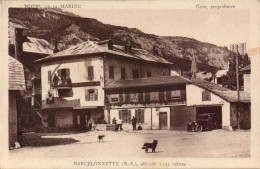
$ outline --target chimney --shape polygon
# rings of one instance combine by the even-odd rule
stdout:
[[[131,43],[130,39],[127,38],[126,40],[125,47],[125,52],[131,52]]]
[[[108,42],[108,48],[109,50],[113,50],[113,40],[111,38]]]

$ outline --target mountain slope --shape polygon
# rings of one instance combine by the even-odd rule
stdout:
[[[160,36],[145,33],[137,29],[111,25],[101,23],[95,19],[87,18],[83,18],[74,14],[60,10],[55,9],[15,8],[9,8],[9,17],[10,21],[20,24],[29,28],[26,33],[29,36],[41,38],[45,39],[50,42],[58,40],[64,42],[65,46],[73,45],[85,41],[89,38],[93,40],[103,40],[112,38],[115,44],[124,45],[126,38],[130,38],[133,46],[139,48],[151,51],[155,43],[161,51],[163,57],[173,62],[177,62],[176,67],[179,67],[184,70],[188,70],[190,68],[189,64],[192,57],[192,51],[195,50],[197,61],[207,69],[214,68],[210,66],[225,68],[227,67],[227,61],[230,56],[228,49],[224,47],[219,47],[215,45],[198,41],[194,39],[184,37]],[[207,67],[206,65],[211,65]]]

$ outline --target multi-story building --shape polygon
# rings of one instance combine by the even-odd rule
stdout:
[[[132,79],[147,77],[161,76],[165,76],[170,74],[171,63],[158,56],[156,51],[151,54],[145,50],[132,48],[129,42],[124,46],[113,45],[112,39],[107,41],[97,42],[87,41],[67,49],[41,59],[37,60],[36,63],[41,65],[42,107],[41,116],[42,114],[43,128],[54,127],[56,130],[61,129],[84,129],[89,120],[95,121],[95,123],[105,123],[109,122],[109,113],[104,111],[105,101],[105,96],[103,88],[117,80]]]
[[[237,52],[238,51],[240,55],[245,55],[246,53],[246,42],[243,43],[233,44],[230,45],[230,51],[235,52]]]

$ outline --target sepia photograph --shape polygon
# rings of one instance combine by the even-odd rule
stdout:
[[[65,167],[78,168],[183,168],[192,167],[185,159],[213,159],[249,160],[255,157],[252,153],[256,147],[252,147],[252,139],[259,143],[259,135],[254,137],[252,117],[253,112],[251,101],[260,102],[253,98],[255,81],[251,74],[252,63],[259,53],[251,53],[255,43],[252,39],[252,12],[249,7],[242,8],[243,3],[203,3],[199,1],[185,8],[172,7],[166,8],[167,4],[149,1],[134,2],[118,1],[122,6],[99,7],[95,8],[92,1],[69,2],[57,1],[56,3],[27,1],[17,5],[5,6],[6,16],[5,28],[0,32],[8,37],[1,43],[1,65],[5,63],[6,88],[6,98],[7,106],[5,120],[8,126],[5,130],[8,149],[4,169],[16,165],[9,162],[15,159],[20,161],[24,158],[36,159],[61,159],[71,161],[70,165]],[[35,163],[20,166],[33,167]],[[254,165],[249,162],[248,167],[259,165],[259,162]],[[165,158],[174,159],[163,162]],[[260,1],[252,1],[259,5]],[[206,166],[214,167],[213,163]]]

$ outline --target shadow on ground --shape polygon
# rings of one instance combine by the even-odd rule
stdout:
[[[24,136],[23,134],[23,138],[22,145],[23,147],[30,146],[36,147],[47,146],[64,145],[78,142],[80,141],[70,138],[42,138],[42,137],[35,134],[25,134]]]

